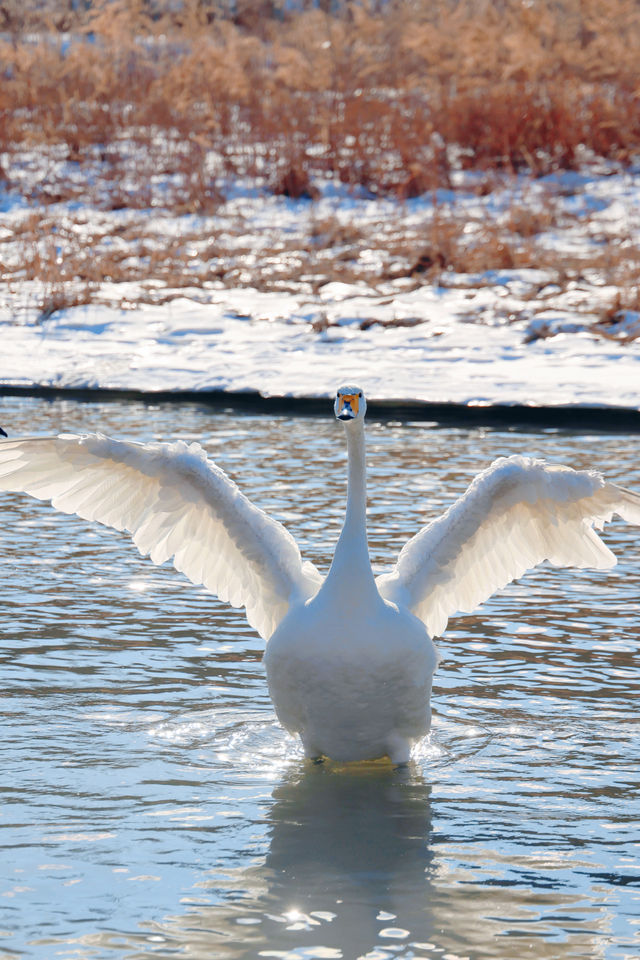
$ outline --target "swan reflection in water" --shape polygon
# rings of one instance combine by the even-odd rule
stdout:
[[[188,943],[189,956],[226,959],[265,955],[357,958],[378,947],[375,957],[391,957],[384,947],[399,946],[427,935],[433,921],[430,912],[430,880],[431,786],[425,782],[415,764],[396,771],[385,761],[345,766],[323,765],[299,766],[274,789],[267,819],[269,826],[269,846],[266,859],[257,866],[227,873],[228,891],[223,904],[213,907],[198,906],[185,915],[153,928],[180,944]],[[217,870],[209,886],[220,892],[220,874]]]
[[[347,771],[316,767],[281,784],[273,793],[271,844],[265,865],[269,876],[268,898],[278,913],[289,903],[304,917],[314,919],[314,913],[334,915],[330,922],[303,932],[308,943],[317,943],[320,932],[323,945],[342,949],[344,956],[356,956],[380,942],[380,930],[411,930],[418,918],[410,915],[417,899],[423,913],[431,857],[429,846],[431,827],[430,786],[413,770],[392,772],[386,765],[369,765]]]
[[[299,766],[275,787],[267,814],[269,845],[265,859],[248,868],[212,871],[211,879],[198,884],[200,894],[207,890],[222,900],[216,906],[194,904],[183,914],[153,925],[153,932],[197,960],[244,960],[260,956],[296,960],[423,958],[490,956],[495,960],[514,960],[512,934],[526,939],[529,955],[537,958],[582,955],[596,958],[607,933],[605,916],[576,913],[570,934],[562,933],[568,953],[555,952],[561,917],[556,914],[584,902],[584,891],[560,889],[550,877],[544,888],[531,882],[531,873],[513,859],[510,866],[522,872],[522,880],[484,885],[483,859],[494,877],[496,862],[508,859],[471,840],[469,868],[460,865],[469,836],[457,838],[434,835],[432,828],[432,790],[415,762],[401,770],[381,762],[347,766]],[[497,806],[495,820],[500,822],[501,810]],[[570,953],[577,946],[586,953]]]

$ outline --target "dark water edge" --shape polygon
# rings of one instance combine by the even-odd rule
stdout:
[[[580,404],[559,406],[511,404],[476,405],[472,404],[385,399],[381,400],[367,399],[367,416],[373,420],[424,421],[456,426],[552,428],[585,431],[640,433],[640,409],[613,405],[584,406]],[[46,400],[66,399],[87,402],[191,403],[218,409],[256,413],[307,416],[326,416],[328,411],[328,397],[264,396],[257,391],[191,390],[149,391],[123,388],[57,387],[42,385],[14,385],[0,384],[0,396],[30,397]]]

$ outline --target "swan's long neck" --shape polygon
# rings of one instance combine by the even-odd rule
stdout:
[[[343,528],[338,541],[330,571],[327,577],[327,583],[331,583],[333,589],[344,589],[345,595],[365,598],[371,589],[377,593],[369,556],[366,525],[366,467],[364,422],[359,420],[345,425],[348,455],[348,483],[346,512]]]

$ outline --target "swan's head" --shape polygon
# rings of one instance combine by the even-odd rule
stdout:
[[[334,408],[336,418],[345,422],[356,420],[363,420],[366,412],[366,400],[363,392],[360,388],[353,386],[342,386],[337,391]]]

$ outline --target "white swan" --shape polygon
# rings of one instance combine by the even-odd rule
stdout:
[[[364,417],[367,403],[360,389],[346,385],[336,392],[335,415],[344,422],[348,452],[348,489],[346,517],[329,572],[324,580],[312,564],[303,563],[297,545],[285,528],[252,504],[196,444],[123,442],[96,435],[0,440],[0,489],[24,492],[51,502],[60,510],[130,532],[141,553],[160,563],[171,558],[176,568],[235,606],[245,606],[248,620],[267,642],[265,661],[270,692],[279,718],[286,728],[301,737],[306,755],[348,761],[389,756],[394,764],[407,761],[413,744],[429,732],[431,680],[438,659],[431,637],[442,633],[451,614],[470,611],[495,591],[546,558],[555,565],[611,567],[616,560],[594,531],[615,514],[640,525],[640,496],[607,482],[596,472],[575,470],[517,456],[499,460],[475,479],[464,496],[405,545],[392,572],[374,580],[367,549]]]

